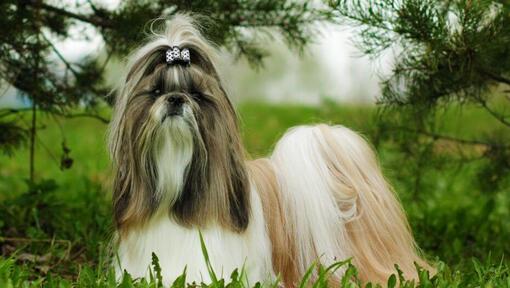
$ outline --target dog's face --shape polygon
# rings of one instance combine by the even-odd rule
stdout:
[[[167,32],[139,49],[132,57],[123,86],[117,96],[113,119],[110,128],[110,150],[117,171],[114,186],[114,210],[116,222],[119,229],[143,223],[159,211],[168,211],[171,217],[183,225],[205,225],[211,221],[216,221],[241,232],[246,226],[248,221],[248,183],[244,161],[244,154],[238,131],[236,114],[227,96],[209,55],[213,50],[193,27],[182,27],[174,23],[175,31],[170,23]],[[165,60],[165,52],[175,44],[189,49],[191,61],[190,65],[168,64]],[[180,40],[172,43],[173,38]]]

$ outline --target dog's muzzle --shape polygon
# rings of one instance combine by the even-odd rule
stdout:
[[[183,105],[185,104],[186,100],[183,94],[172,94],[166,99],[167,105],[167,116],[182,116],[183,114]]]

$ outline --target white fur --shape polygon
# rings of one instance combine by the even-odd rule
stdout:
[[[169,218],[168,214],[160,213],[149,221],[142,229],[130,231],[128,237],[121,242],[118,253],[120,267],[116,267],[118,272],[124,270],[128,271],[132,277],[148,277],[151,260],[151,256],[153,252],[158,256],[165,286],[171,284],[187,268],[186,279],[188,283],[195,282],[199,283],[203,281],[207,284],[211,281],[200,245],[199,230],[195,228],[185,228]],[[258,281],[270,280],[274,278],[271,264],[271,245],[268,237],[262,212],[261,202],[256,191],[252,190],[251,197],[252,209],[250,223],[246,231],[240,234],[226,230],[217,225],[201,230],[214,271],[219,278],[229,279],[231,272],[237,269],[245,269],[247,284],[249,288]]]
[[[180,225],[170,218],[168,210],[171,204],[175,202],[181,190],[186,167],[190,163],[193,151],[192,135],[188,124],[180,117],[166,119],[159,129],[162,129],[156,142],[155,156],[158,172],[158,192],[162,198],[162,204],[157,212],[142,228],[130,230],[128,236],[122,240],[118,249],[119,265],[117,272],[127,270],[134,278],[149,276],[151,264],[151,256],[153,252],[158,256],[165,285],[171,284],[183,271],[187,267],[186,282],[208,283],[211,281],[200,245],[199,230],[195,228],[187,228]],[[260,198],[254,188],[251,192],[251,212],[250,223],[246,231],[240,234],[226,230],[218,225],[213,225],[201,230],[213,268],[219,278],[228,278],[233,270],[245,268],[247,282],[253,284],[259,280],[272,279],[271,245],[266,230]],[[185,105],[183,117],[191,117],[189,107]],[[160,121],[165,111],[155,113],[155,120]],[[123,274],[118,272],[119,277]]]
[[[364,262],[357,262],[365,271],[364,278],[385,281],[395,262],[407,269],[406,275],[413,277],[414,269],[406,267],[421,259],[414,253],[411,233],[405,233],[404,216],[399,214],[400,209],[390,190],[386,190],[382,175],[373,172],[379,169],[365,156],[371,153],[361,142],[361,137],[346,128],[339,126],[302,126],[290,129],[277,144],[270,159],[276,173],[284,214],[284,229],[292,230],[291,240],[296,244],[298,272],[302,276],[310,266],[317,261],[326,266],[354,256],[356,244],[348,233],[345,223],[358,221],[361,212],[383,226],[383,230],[372,231],[374,226],[356,226],[356,233],[367,233],[357,240],[364,244],[362,251],[373,257]],[[119,249],[120,268],[126,270],[134,277],[148,277],[152,251],[158,255],[162,269],[165,284],[170,284],[187,268],[187,282],[211,282],[200,246],[198,230],[186,228],[176,223],[165,213],[158,213],[142,228],[129,231],[129,235],[121,243]],[[251,214],[247,230],[241,233],[235,233],[218,225],[212,225],[202,230],[212,265],[218,276],[227,279],[233,270],[245,268],[247,282],[252,285],[257,281],[264,282],[274,280],[271,245],[258,192],[251,187]],[[363,180],[349,181],[344,177],[353,177],[376,183],[374,187],[362,187]],[[168,173],[181,173],[170,169],[183,169],[170,165],[160,168]],[[387,241],[389,233],[402,233]],[[334,272],[338,278],[343,274],[344,268]],[[183,153],[174,147],[169,153]],[[375,204],[366,201],[368,197],[375,199]],[[166,182],[178,178],[166,177]],[[161,157],[171,157],[164,152]],[[396,217],[384,217],[397,213]],[[388,242],[381,244],[383,238]],[[379,255],[386,257],[380,260]]]
[[[301,126],[293,128],[287,132],[277,144],[271,158],[275,168],[285,209],[288,225],[293,225],[295,230],[297,250],[300,264],[299,272],[304,273],[312,263],[320,258],[320,263],[327,266],[335,262],[349,258],[349,247],[343,223],[353,217],[356,211],[355,200],[348,197],[343,199],[350,208],[346,212],[342,212],[337,205],[337,200],[333,194],[329,185],[330,175],[325,159],[320,148],[323,143],[322,135],[317,127]]]
[[[416,254],[414,241],[401,207],[382,174],[372,150],[363,138],[345,127],[320,125],[293,128],[281,138],[270,158],[277,178],[281,202],[276,207],[283,207],[283,239],[290,235],[289,245],[295,245],[297,272],[302,275],[317,260],[325,266],[353,256],[363,279],[386,281],[396,262],[411,278],[415,274],[413,262],[426,263]],[[125,269],[134,277],[148,277],[153,251],[159,258],[164,282],[168,285],[187,268],[187,282],[210,282],[210,278],[201,249],[198,229],[181,226],[171,218],[168,211],[181,192],[186,172],[194,154],[217,148],[205,146],[203,142],[193,143],[193,131],[200,131],[189,107],[185,106],[183,117],[166,118],[166,106],[160,96],[160,104],[152,107],[151,115],[162,131],[149,130],[146,141],[154,141],[152,131],[159,136],[153,143],[144,143],[142,157],[154,157],[157,162],[157,196],[161,199],[159,208],[142,227],[127,227],[119,244],[117,273]],[[271,245],[258,192],[252,188],[250,192],[250,217],[246,231],[236,233],[221,225],[213,223],[201,229],[213,267],[219,277],[227,279],[232,271],[244,267],[249,282],[273,280]],[[197,47],[207,63],[215,67],[216,50],[200,33],[189,16],[177,14],[168,25],[164,34],[155,34],[152,40],[132,55],[125,78],[121,85],[110,132],[110,150],[116,165],[122,164],[124,139],[129,139],[126,134],[125,115],[129,99],[147,73],[146,67],[160,56],[152,53],[161,47],[182,46]],[[292,275],[295,269],[278,268]],[[174,83],[182,81],[174,71]],[[342,269],[335,275],[340,276]]]
[[[183,118],[191,119],[192,115],[191,108],[187,105],[184,106],[183,116],[176,116],[166,119],[159,128],[158,137],[155,144],[155,157],[157,164],[158,181],[157,186],[158,195],[162,198],[162,203],[166,204],[161,206],[165,211],[177,200],[183,184],[186,168],[191,161],[193,153],[193,137],[191,129]],[[162,118],[161,114],[166,115],[166,105],[161,105],[165,108],[157,109],[155,118],[160,122]]]
[[[320,132],[317,127],[307,127],[303,126],[289,130],[277,144],[271,159],[275,167],[285,210],[286,225],[293,226],[295,232],[300,274],[304,273],[314,261],[320,259],[321,264],[327,265],[350,257],[345,229],[343,223],[353,217],[356,212],[355,200],[346,196],[341,200],[352,207],[344,212],[337,206],[338,200],[331,192],[328,181],[329,173],[320,148],[324,143]],[[118,252],[121,269],[125,269],[134,277],[148,277],[152,251],[158,256],[162,268],[164,283],[170,284],[187,268],[187,282],[210,282],[210,278],[200,246],[198,229],[189,229],[181,226],[169,218],[166,204],[142,229],[130,231],[128,237],[121,242]],[[273,279],[270,241],[267,232],[260,199],[257,192],[252,187],[251,194],[251,215],[248,229],[239,235],[217,225],[201,230],[214,268],[219,277],[227,278],[234,269],[245,268],[248,280],[252,284]],[[158,173],[161,178],[159,184],[174,188],[165,190],[170,193],[182,185],[182,176],[192,151],[188,151],[179,145],[187,144],[187,135],[183,132],[181,142],[166,135],[161,147],[168,147],[158,153]]]

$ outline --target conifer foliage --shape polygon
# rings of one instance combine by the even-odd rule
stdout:
[[[383,79],[382,84],[380,135],[398,140],[403,147],[402,151],[430,160],[430,155],[436,150],[434,144],[440,141],[459,148],[458,152],[477,151],[468,157],[461,157],[463,162],[484,157],[486,165],[479,175],[488,190],[496,188],[510,171],[510,0],[339,0],[328,2],[340,22],[356,27],[355,42],[366,55],[376,58],[387,51],[393,51],[395,62],[389,75]],[[487,135],[445,135],[438,132],[443,127],[448,125],[441,116],[442,112],[452,106],[478,108],[489,116],[494,127],[493,131]],[[468,134],[468,126],[460,134]]]
[[[69,117],[93,117],[104,122],[109,121],[100,116],[94,108],[103,101],[111,87],[105,85],[104,76],[105,68],[112,57],[125,55],[147,35],[151,20],[159,17],[166,18],[178,12],[193,12],[207,17],[198,18],[206,36],[220,46],[224,46],[239,57],[246,57],[253,65],[260,65],[268,52],[263,47],[264,41],[277,34],[281,35],[289,46],[298,50],[302,49],[312,38],[313,24],[318,21],[327,20],[332,16],[328,11],[308,6],[306,2],[262,0],[255,1],[235,0],[186,0],[124,1],[115,9],[104,8],[100,1],[89,0],[85,1],[5,0],[0,3],[0,68],[0,85],[4,94],[13,88],[16,92],[30,107],[19,109],[0,109],[0,149],[9,154],[28,140],[32,151],[36,139],[37,115],[41,113]],[[100,34],[106,45],[105,55],[91,55],[76,61],[67,60],[54,43],[68,39],[83,39],[88,36],[82,33],[84,26],[91,27]],[[77,105],[87,113],[75,114]]]

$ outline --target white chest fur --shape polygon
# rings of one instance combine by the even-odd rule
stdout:
[[[132,277],[148,277],[153,251],[158,257],[165,285],[171,284],[183,271],[186,266],[187,271],[186,276],[187,282],[201,282],[210,283],[210,278],[200,243],[200,238],[198,229],[182,227],[164,214],[155,217],[141,229],[129,233],[126,238],[121,241],[118,251],[120,269],[129,272]],[[248,283],[251,287],[258,281],[263,282],[274,278],[271,260],[271,245],[267,233],[260,200],[256,191],[251,190],[251,216],[248,228],[242,233],[236,233],[217,226],[212,225],[206,229],[201,230],[208,252],[213,269],[218,277],[229,279],[231,273],[235,268],[240,270],[244,267]]]

